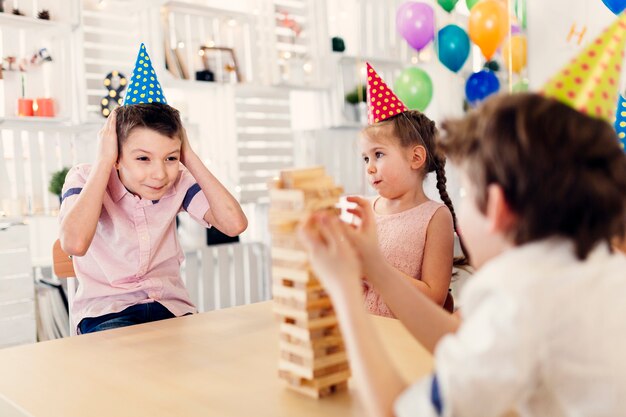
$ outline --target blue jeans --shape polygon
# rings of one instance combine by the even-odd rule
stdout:
[[[151,302],[149,303],[133,305],[120,312],[112,313],[97,317],[90,317],[82,319],[78,325],[81,334],[91,333],[110,329],[172,318],[176,317],[161,304],[157,302]]]

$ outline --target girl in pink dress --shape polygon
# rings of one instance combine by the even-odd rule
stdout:
[[[394,304],[399,294],[386,293],[384,298],[367,280],[368,275],[393,280],[402,279],[407,281],[434,302],[451,311],[449,289],[454,265],[467,264],[466,257],[454,261],[454,234],[456,230],[456,216],[446,189],[445,158],[436,150],[435,143],[436,132],[435,123],[419,111],[411,110],[397,97],[368,63],[367,67],[368,127],[363,130],[360,141],[360,146],[369,182],[380,195],[371,203],[375,216],[378,239],[374,236],[352,242],[362,260],[364,276],[363,284],[366,309],[371,313],[388,317],[395,317],[403,307]],[[425,194],[423,184],[427,173],[436,172],[437,186],[443,204],[430,200]],[[364,207],[368,202],[358,197],[348,197],[348,201],[356,203],[356,207],[347,210],[362,219]]]

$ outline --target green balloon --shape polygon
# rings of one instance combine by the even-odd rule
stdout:
[[[429,75],[422,69],[414,67],[404,69],[395,81],[394,90],[399,99],[411,110],[418,110],[423,112],[427,107],[432,99],[433,91],[433,84]]]
[[[528,80],[524,79],[522,79],[514,84],[512,87],[512,92],[514,93],[527,92],[529,89],[529,85]]]
[[[466,0],[466,2],[468,10],[471,10],[475,5],[475,4],[479,2],[481,0]]]
[[[438,4],[447,12],[451,12],[454,8],[455,7],[458,0],[438,0]]]
[[[527,23],[526,14],[527,16],[526,7],[526,0],[516,0],[515,2],[514,11],[515,9],[515,14],[519,22],[522,29],[526,29],[527,27]]]

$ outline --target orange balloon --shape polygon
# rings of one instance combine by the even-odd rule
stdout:
[[[527,63],[527,41],[525,36],[521,35],[514,35],[506,40],[503,45],[502,52],[502,57],[505,67],[516,73],[520,73]]]
[[[471,39],[475,44],[479,46],[484,56],[488,60],[492,57],[508,33],[509,27],[509,17],[505,6],[498,0],[481,0],[470,10],[469,28],[468,32]]]

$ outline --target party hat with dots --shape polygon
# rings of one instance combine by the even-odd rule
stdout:
[[[624,52],[624,47],[626,39],[626,11],[618,17],[614,23],[610,26],[544,86],[543,95],[555,98],[583,113],[612,122],[615,112],[615,107],[617,102],[619,79]]]
[[[368,110],[368,120],[369,124],[377,123],[390,117],[408,110],[404,103],[399,99],[379,76],[369,63],[367,63],[367,88]]]
[[[623,150],[626,152],[626,100],[621,94],[619,97],[619,102],[617,108],[615,126]]]
[[[130,105],[144,103],[161,103],[168,104],[163,94],[162,89],[152,65],[144,44],[142,43],[140,47],[136,62],[126,94],[123,105]]]

